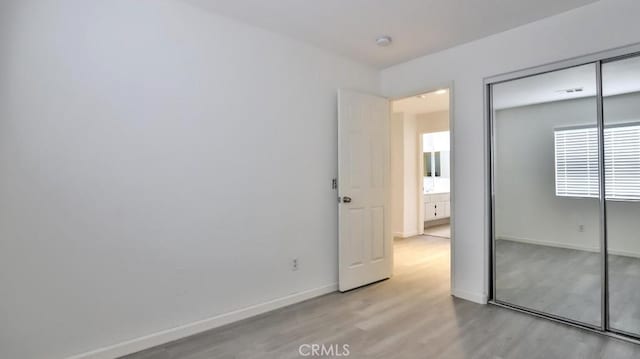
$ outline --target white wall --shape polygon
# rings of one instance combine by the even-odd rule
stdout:
[[[419,146],[416,120],[416,116],[411,114],[405,114],[404,137],[404,161],[405,165],[404,172],[404,228],[405,236],[410,236],[417,235],[419,231],[418,210],[419,202],[418,198],[419,190],[418,172],[419,150]]]
[[[596,98],[585,98],[498,110],[495,115],[495,163],[496,237],[501,238],[561,247],[597,251],[600,247],[600,226],[599,203],[597,199],[559,197],[555,195],[554,140],[554,128],[581,125],[596,125]],[[623,202],[607,201],[607,208],[609,253],[640,257],[640,204],[635,202]],[[605,121],[606,125],[639,120],[640,115],[640,93],[608,97],[605,100]]]
[[[453,124],[455,153],[454,164],[455,188],[454,206],[455,246],[453,289],[455,295],[481,302],[485,300],[488,286],[487,273],[487,186],[485,141],[483,115],[483,78],[498,74],[640,42],[640,22],[636,21],[640,10],[640,2],[633,0],[602,0],[595,3],[486,38],[388,68],[382,71],[382,90],[385,95],[395,98],[406,96],[454,82],[452,91],[454,120]]]
[[[391,149],[392,223],[394,237],[400,237],[404,238],[417,235],[419,231],[418,210],[419,203],[418,196],[419,185],[418,174],[419,148],[416,117],[414,114],[400,113],[393,113],[391,131]]]
[[[609,253],[630,256],[640,257],[640,209],[640,202],[623,202],[607,201],[607,240]],[[625,122],[636,122],[640,120],[640,92],[617,96],[605,97],[603,106],[604,120],[606,125]]]
[[[329,288],[337,278],[337,206],[329,182],[336,174],[335,88],[344,87],[374,92],[378,89],[378,72],[303,44],[169,0],[111,1],[51,0],[11,0],[0,3],[0,172],[0,314],[0,358],[55,358],[98,348],[313,288]],[[395,99],[453,82],[456,159],[454,294],[481,302],[486,290],[486,232],[482,77],[493,75],[640,41],[639,2],[632,0],[603,0],[591,5],[381,71],[382,91]],[[291,273],[288,262],[295,256],[300,259],[300,270]]]
[[[391,174],[390,178],[391,188],[391,206],[392,230],[394,237],[404,237],[404,187],[405,183],[404,178],[404,113],[393,113],[391,117],[390,162]]]
[[[496,111],[494,124],[495,128],[495,230],[496,238],[528,241],[573,248],[598,249],[600,240],[599,201],[593,198],[578,198],[556,197],[555,188],[554,128],[581,125],[596,125],[597,115],[595,98],[563,101],[513,108]],[[578,231],[580,225],[584,226],[582,232]]]
[[[110,345],[304,291],[334,289],[337,278],[337,197],[330,184],[337,173],[336,89],[341,86],[375,93],[379,85],[378,72],[303,44],[208,13],[180,2],[169,0],[13,0],[0,3],[0,189],[0,358],[60,358]],[[291,272],[290,261],[297,256],[300,270]]]

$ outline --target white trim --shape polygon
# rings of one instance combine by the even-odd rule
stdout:
[[[423,236],[425,227],[424,222],[424,168],[423,135],[420,131],[416,131],[417,141],[417,174],[416,172],[417,178],[416,177],[417,185],[417,206],[416,210],[417,214],[417,233]]]
[[[485,201],[483,221],[483,246],[484,258],[483,262],[484,266],[483,271],[483,286],[485,293],[492,293],[493,297],[494,280],[495,276],[493,270],[494,253],[493,246],[494,210],[493,204],[494,200],[493,193],[493,134],[492,113],[493,109],[491,95],[491,88],[488,84],[483,82],[483,137],[483,162],[484,174],[483,178],[484,186],[484,199]]]
[[[585,251],[592,252],[598,252],[600,251],[598,247],[583,246],[571,244],[540,240],[534,239],[513,237],[507,236],[496,236],[496,240],[504,240],[522,243],[529,244],[552,247],[568,249]]]
[[[613,255],[630,257],[635,258],[640,258],[640,253],[627,251],[613,250],[609,249],[608,252],[609,255]]]
[[[453,296],[462,299],[470,301],[481,304],[487,304],[487,297],[486,293],[480,293],[470,292],[453,288],[452,287],[451,293]]]
[[[413,237],[418,235],[420,234],[416,231],[412,231],[410,232],[394,232],[393,234],[394,238],[406,238]]]
[[[337,282],[324,286],[304,291],[234,311],[212,317],[154,333],[80,354],[69,357],[66,359],[108,359],[122,356],[130,354],[196,334],[261,314],[319,296],[337,291]]]
[[[496,240],[505,240],[522,243],[544,246],[576,250],[586,251],[596,253],[600,252],[600,247],[593,247],[571,244],[562,243],[556,242],[533,239],[522,238],[503,236],[496,236]],[[640,258],[640,253],[633,252],[620,250],[615,250],[609,249],[607,254],[636,258]]]
[[[455,84],[453,80],[448,83],[449,95],[449,120],[450,142],[450,205],[450,259],[450,293],[453,294],[456,287],[455,280],[456,276],[455,267],[455,255],[456,251],[455,240],[455,215],[456,181],[455,158],[456,151],[455,138],[454,134],[456,133],[455,126],[455,104],[454,102]],[[488,296],[484,295],[483,303],[486,304]]]

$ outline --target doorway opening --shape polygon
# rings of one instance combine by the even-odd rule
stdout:
[[[452,163],[450,93],[450,88],[440,88],[425,93],[392,101],[391,106],[390,146],[391,150],[391,222],[394,241],[394,247],[402,246],[409,238],[412,242],[419,241],[438,241],[446,244],[450,253],[452,214]],[[395,267],[404,265],[399,262],[405,257],[396,257]],[[447,266],[452,267],[449,260]]]

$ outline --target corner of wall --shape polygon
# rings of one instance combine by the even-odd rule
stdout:
[[[486,293],[479,293],[466,291],[453,288],[451,291],[451,293],[454,297],[465,300],[480,304],[487,304],[488,298]]]

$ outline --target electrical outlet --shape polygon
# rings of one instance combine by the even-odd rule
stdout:
[[[581,223],[578,227],[578,231],[580,232],[584,232],[585,228],[586,227],[582,224]]]
[[[292,271],[297,271],[299,267],[298,259],[296,258],[295,257],[292,261],[291,265],[292,267]]]

